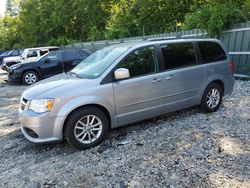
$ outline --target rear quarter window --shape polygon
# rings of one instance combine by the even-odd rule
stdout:
[[[198,44],[200,51],[202,59],[202,63],[211,63],[213,62],[226,60],[227,58],[225,51],[223,49],[218,43],[214,42],[198,42]]]

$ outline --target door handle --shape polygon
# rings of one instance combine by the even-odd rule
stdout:
[[[160,81],[162,80],[160,78],[156,78],[152,80],[151,83],[161,82]]]
[[[166,78],[166,80],[170,80],[176,77],[173,75],[170,76]]]

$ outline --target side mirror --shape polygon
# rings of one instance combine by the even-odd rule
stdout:
[[[47,57],[44,62],[47,63],[51,62],[50,61],[49,57],[48,59]]]
[[[116,70],[115,69],[114,76],[116,80],[120,80],[125,79],[130,77],[130,74],[128,69],[124,68],[120,68]]]

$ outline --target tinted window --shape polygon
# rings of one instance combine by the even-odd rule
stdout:
[[[77,51],[64,51],[63,53],[62,51],[62,56],[63,60],[67,60],[65,61],[69,60],[73,60],[78,58],[79,56],[78,57]]]
[[[187,66],[191,65],[196,64],[196,60],[195,51],[193,47],[192,43],[179,43],[177,44],[172,44],[162,45],[161,48],[164,60],[165,68],[166,69],[170,69]]]
[[[40,50],[40,56],[44,55],[44,54],[48,53],[48,50]]]
[[[136,50],[127,56],[118,67],[119,68],[125,68],[129,69],[130,73],[130,77],[133,77],[147,74],[155,72],[155,68],[156,60],[155,52],[153,47],[146,47],[144,48],[143,48]]]
[[[50,48],[47,50],[51,51],[55,51],[60,49],[58,48]]]
[[[220,45],[215,42],[200,42],[198,43],[200,50],[203,62],[204,63],[212,62],[217,61],[226,60],[227,58],[227,57],[224,51]]]

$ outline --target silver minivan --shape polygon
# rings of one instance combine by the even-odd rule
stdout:
[[[118,127],[185,108],[199,105],[204,112],[214,112],[219,108],[223,96],[232,92],[234,83],[233,72],[233,65],[230,60],[220,41],[213,39],[177,39],[173,40],[144,41],[118,44],[104,48],[92,54],[69,72],[61,74],[40,82],[26,90],[22,95],[19,113],[21,124],[21,129],[25,137],[32,142],[40,143],[67,140],[69,144],[79,149],[84,149],[95,146],[103,141],[109,130]]]

